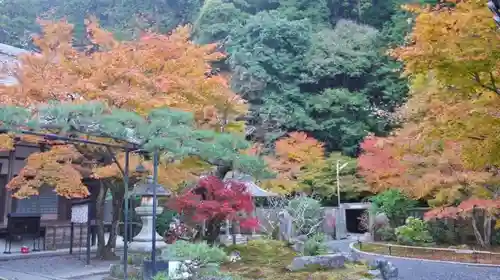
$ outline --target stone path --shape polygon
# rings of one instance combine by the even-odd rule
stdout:
[[[80,276],[101,273],[109,271],[109,267],[112,262],[98,261],[93,260],[89,266],[85,266],[84,257],[80,259],[76,256],[66,255],[64,256],[42,257],[23,259],[0,261],[0,276],[11,280],[54,280],[73,279]],[[81,279],[89,279],[91,276],[87,276]]]
[[[460,264],[437,263],[419,260],[411,260],[388,257],[384,258],[394,264],[399,270],[399,275],[398,280],[496,280],[500,279],[500,268],[488,267],[471,266]],[[328,246],[332,248],[337,248],[344,252],[350,252],[349,244],[355,241],[351,240],[343,240],[341,241],[334,241],[328,242]],[[363,258],[372,260],[377,257],[367,255],[362,255]]]

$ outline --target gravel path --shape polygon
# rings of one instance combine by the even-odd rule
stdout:
[[[398,280],[500,280],[500,268],[489,267],[471,266],[460,264],[454,264],[431,262],[419,260],[411,260],[388,257],[384,258],[393,263],[399,270],[399,275]],[[350,250],[349,245],[354,240],[345,240],[341,241],[332,241],[328,243],[328,247],[337,248],[344,252],[348,252]],[[370,260],[378,258],[371,256],[362,254],[362,257]]]

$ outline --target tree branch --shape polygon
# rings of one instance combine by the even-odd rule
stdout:
[[[492,83],[493,88],[495,88],[495,92],[499,93],[500,91],[496,85],[495,77],[494,77],[492,72],[490,70],[489,74],[490,78],[491,85]]]
[[[490,81],[492,84],[492,86],[487,85],[482,82],[480,76],[478,75],[480,74],[476,72],[471,74],[475,82],[483,88],[491,91],[499,95],[500,95],[500,89],[497,88],[495,82],[494,78],[491,72],[489,73],[490,75]]]
[[[108,153],[112,158],[114,163],[116,164],[120,171],[123,177],[124,175],[125,177],[125,172],[124,170],[116,158],[115,154],[111,151],[110,147],[106,146],[106,149]]]

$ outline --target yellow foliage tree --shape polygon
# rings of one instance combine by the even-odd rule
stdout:
[[[497,112],[500,104],[500,35],[488,9],[483,1],[478,0],[454,1],[457,5],[432,7],[405,6],[405,8],[417,14],[415,25],[408,45],[393,50],[392,55],[404,62],[406,74],[411,77],[411,98],[402,110],[406,125],[385,143],[391,146],[401,161],[398,167],[402,172],[392,177],[392,187],[404,188],[413,195],[430,199],[437,205],[446,205],[471,196],[477,197],[478,193],[485,193],[489,182],[496,180],[500,163],[499,151],[500,143],[500,124]]]

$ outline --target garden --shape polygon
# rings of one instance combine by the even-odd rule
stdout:
[[[267,220],[267,226],[256,223],[250,215],[254,209],[248,205],[230,202],[252,200],[250,194],[245,194],[244,186],[235,182],[221,182],[215,178],[207,177],[200,180],[199,184],[186,193],[167,202],[171,210],[164,213],[158,228],[165,228],[164,241],[169,244],[162,249],[157,259],[158,267],[162,267],[154,277],[155,280],[176,279],[322,279],[342,280],[378,279],[382,271],[390,270],[384,279],[392,279],[398,272],[390,263],[381,264],[380,268],[361,259],[355,254],[341,251],[328,243],[334,236],[322,232],[323,225],[329,222],[325,217],[325,210],[321,205],[320,201],[305,195],[290,198],[280,197],[273,197],[268,200],[281,200],[280,204],[274,201],[273,205],[283,205],[283,209],[272,209],[281,212],[273,219]],[[141,279],[146,269],[143,264],[144,259],[151,259],[145,254],[130,253],[129,260],[128,279]],[[109,279],[124,279],[122,265],[113,265]],[[213,223],[218,226],[218,238],[214,239],[209,229],[213,228]],[[203,201],[197,191],[201,186],[211,193],[205,193]],[[231,220],[233,225],[232,229],[219,221]],[[221,209],[225,205],[232,205],[221,212],[212,209]],[[205,226],[201,229],[198,222],[202,220]],[[224,242],[225,236],[231,236],[228,242]]]
[[[8,31],[0,33],[0,40],[27,49],[7,54],[8,60],[0,71],[0,150],[11,155],[18,145],[28,143],[39,150],[30,154],[17,174],[10,173],[6,187],[16,200],[40,195],[40,188],[48,186],[67,200],[91,198],[96,207],[97,247],[96,259],[117,261],[117,239],[123,235],[127,250],[122,264],[111,267],[111,279],[130,279],[150,275],[158,280],[176,279],[389,279],[397,276],[397,269],[382,260],[369,265],[354,254],[339,251],[329,245],[340,219],[325,213],[324,204],[339,207],[351,200],[369,199],[372,208],[359,219],[368,233],[355,247],[361,251],[416,258],[492,264],[500,264],[496,250],[500,243],[500,171],[498,118],[500,58],[498,31],[485,4],[480,1],[421,1],[412,5],[404,0],[384,1],[360,6],[360,1],[313,1],[310,8],[295,0],[257,1],[150,1],[138,8],[134,1],[108,3],[102,7],[89,3],[74,6],[74,1],[7,1],[0,8],[0,20]],[[257,199],[264,198],[275,212],[256,217]],[[111,226],[104,227],[104,201],[112,201]],[[148,183],[163,196],[158,204],[151,194]],[[149,272],[147,262],[158,266]],[[139,252],[138,247],[154,252]]]
[[[456,209],[449,209],[444,212],[419,208],[415,207],[418,203],[397,190],[389,190],[376,195],[370,199],[372,206],[362,218],[361,226],[373,233],[372,240],[363,240],[354,246],[361,251],[386,255],[435,260],[487,264],[500,264],[500,231],[494,222],[487,220],[492,218],[486,211],[478,206],[469,208],[466,203],[460,203]],[[373,224],[368,224],[367,215],[374,215]]]

